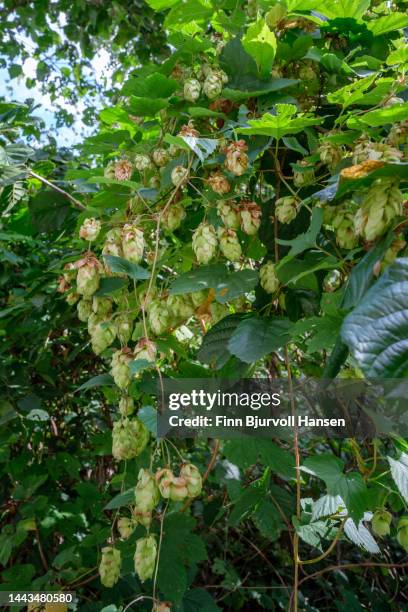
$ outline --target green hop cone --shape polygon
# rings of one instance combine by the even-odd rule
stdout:
[[[157,353],[157,348],[155,343],[146,338],[141,338],[138,342],[134,350],[133,356],[134,360],[144,360],[153,363],[156,361]]]
[[[112,309],[112,302],[109,298],[99,297],[94,296],[92,300],[92,309],[94,313],[98,315],[102,318],[111,313]]]
[[[207,298],[208,294],[208,290],[200,290],[189,294],[189,295],[193,305],[194,309],[198,308],[204,303]]]
[[[79,234],[80,238],[90,242],[95,241],[99,234],[101,229],[101,222],[94,218],[86,218],[80,227]]]
[[[136,169],[140,172],[144,172],[153,169],[153,165],[151,160],[149,156],[144,154],[136,154],[134,158],[134,165]]]
[[[397,540],[399,544],[403,547],[406,552],[408,552],[408,515],[407,515],[400,518],[397,527]]]
[[[210,308],[211,320],[213,324],[217,323],[219,321],[229,314],[229,309],[227,305],[219,303],[220,302],[213,301],[210,306]]]
[[[108,588],[112,588],[119,578],[121,565],[121,551],[110,546],[102,548],[102,556],[99,568],[99,573],[102,584]]]
[[[148,470],[143,468],[139,471],[138,480],[135,490],[135,499],[137,508],[143,512],[151,512],[157,505],[160,499],[160,493],[154,475]]]
[[[77,306],[77,311],[78,319],[83,322],[87,322],[89,318],[92,313],[92,301],[90,300],[82,299],[78,301]]]
[[[111,162],[105,167],[104,172],[104,176],[105,178],[114,179],[115,177],[115,162]]]
[[[379,510],[374,513],[372,520],[372,527],[373,531],[377,536],[382,537],[390,534],[390,527],[392,519],[391,513],[385,510]]]
[[[132,361],[132,354],[129,348],[123,348],[125,349],[118,350],[114,352],[112,357],[111,364],[111,374],[113,378],[116,385],[122,390],[126,389],[130,384],[132,379],[132,375],[129,366],[130,361]]]
[[[165,167],[168,162],[170,158],[170,156],[167,150],[163,148],[158,148],[153,151],[152,158],[156,166],[161,167]]]
[[[119,411],[121,415],[125,417],[128,416],[133,413],[135,409],[134,400],[130,397],[126,395],[122,396],[119,402]]]
[[[158,300],[152,300],[148,307],[148,318],[149,324],[151,329],[154,334],[159,336],[163,333],[170,327],[171,321],[170,313],[165,302],[161,300],[157,299]]]
[[[138,418],[130,420],[126,418],[115,422],[113,426],[112,437],[112,453],[115,459],[120,460],[131,459],[141,454],[148,442],[149,434],[143,423]]]
[[[277,199],[275,205],[275,215],[279,222],[284,224],[288,224],[296,218],[298,212],[299,206],[299,201],[295,197],[291,196],[288,196]]]
[[[162,468],[156,472],[155,477],[156,482],[161,495],[165,500],[170,498],[171,489],[174,477],[173,473],[170,469],[166,468]]]
[[[183,91],[183,95],[186,100],[190,102],[195,103],[199,99],[201,90],[201,85],[198,80],[194,78],[190,78],[184,82]]]
[[[226,228],[231,229],[238,229],[240,224],[240,218],[238,209],[235,205],[223,200],[219,200],[217,204],[217,211],[223,222]]]
[[[334,208],[334,214],[331,223],[336,235],[336,243],[342,248],[350,250],[356,247],[358,243],[358,237],[356,234],[354,220],[354,213],[347,203],[346,204],[330,208]]]
[[[202,478],[200,473],[198,469],[195,465],[189,463],[183,465],[180,471],[180,477],[184,478],[186,482],[188,494],[188,497],[192,498],[196,497],[201,493],[202,487]]]
[[[115,318],[115,323],[117,332],[117,336],[120,341],[125,346],[131,338],[133,330],[133,322],[131,318],[126,314],[122,314]]]
[[[157,548],[156,541],[153,535],[151,535],[138,540],[136,544],[136,550],[134,558],[135,566],[135,570],[142,583],[148,579],[152,578],[154,571],[157,552]]]
[[[183,206],[179,203],[175,203],[167,208],[162,216],[162,224],[165,229],[169,231],[175,231],[179,227],[186,216],[186,212]]]
[[[279,285],[279,281],[276,275],[274,262],[269,261],[260,268],[260,283],[263,289],[269,294],[273,294],[277,290]]]
[[[88,320],[88,329],[90,329],[92,349],[96,355],[99,355],[111,345],[115,339],[116,335],[116,330],[114,324],[110,321],[100,321],[93,325],[93,316],[98,317],[98,315],[91,315]]]
[[[240,243],[237,234],[235,230],[223,228],[219,228],[218,232],[218,236],[220,249],[223,255],[230,261],[236,262],[240,260],[242,256],[242,251]]]
[[[103,255],[110,255],[118,257],[122,257],[123,255],[121,243],[121,230],[118,228],[114,228],[107,232],[102,252]],[[105,262],[105,268],[107,267]]]
[[[216,232],[214,226],[202,222],[195,231],[192,238],[192,247],[197,259],[198,263],[203,264],[208,264],[214,257],[216,255],[218,242]]]
[[[143,526],[147,529],[150,527],[152,519],[152,512],[150,511],[144,511],[137,506],[135,506],[132,510],[132,516],[133,520],[136,525],[139,524]]]
[[[139,264],[143,256],[145,241],[143,232],[133,224],[125,224],[122,230],[122,247],[124,258],[133,263]]]
[[[259,228],[261,222],[261,218],[262,212],[260,206],[255,202],[246,200],[241,202],[240,208],[240,212],[241,228],[243,232],[249,235],[255,235]]]
[[[123,540],[125,540],[129,538],[132,534],[135,528],[134,522],[129,518],[125,517],[121,517],[118,521],[117,526],[120,536]]]
[[[166,303],[168,309],[171,314],[171,317],[180,322],[188,320],[194,313],[194,306],[189,296],[187,295],[170,295],[167,299]]]
[[[78,268],[77,279],[77,293],[81,294],[84,298],[89,298],[98,290],[100,282],[100,273],[101,265],[94,255],[87,255],[77,263]]]
[[[296,164],[300,167],[294,169],[293,180],[295,186],[300,188],[312,184],[315,180],[315,176],[313,166],[311,166],[309,162],[303,160]]]
[[[65,299],[66,301],[69,306],[72,306],[76,304],[80,298],[79,294],[78,294],[74,291],[70,291],[66,294]]]
[[[331,172],[336,168],[343,158],[344,152],[342,148],[334,144],[329,141],[322,141],[318,148],[318,152],[321,160],[323,164],[327,165]]]
[[[173,169],[171,173],[171,180],[174,186],[178,187],[183,185],[188,179],[189,173],[188,169],[183,166],[179,165],[178,165],[173,168]]]
[[[354,225],[356,234],[361,235],[365,241],[372,241],[384,234],[391,224],[395,217],[402,214],[403,195],[396,185],[392,180],[386,180],[378,179],[369,189],[364,199],[361,207],[357,212],[354,219]]]
[[[221,94],[223,87],[223,82],[221,76],[216,72],[211,72],[205,79],[203,85],[203,92],[209,99],[213,99],[217,97]]]

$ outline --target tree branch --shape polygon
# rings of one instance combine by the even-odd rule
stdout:
[[[78,200],[67,192],[48,180],[34,172],[30,170],[28,175],[40,181],[47,186],[53,190],[59,193],[69,200],[74,206],[80,210],[86,210],[86,207]]]

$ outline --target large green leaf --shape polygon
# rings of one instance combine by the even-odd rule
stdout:
[[[244,320],[239,324],[233,333],[228,343],[228,348],[231,353],[246,363],[252,363],[277,350],[286,344],[290,338],[289,334],[291,327],[290,321],[286,319],[270,318],[260,318],[255,316]]]
[[[405,13],[393,12],[393,13],[374,19],[368,22],[367,27],[372,33],[376,36],[382,35],[388,32],[404,28],[408,25],[408,15]]]
[[[199,351],[197,355],[198,359],[203,363],[211,364],[217,369],[222,368],[231,356],[228,346],[228,342],[232,334],[246,315],[242,314],[236,314],[225,317],[217,323],[205,334]]]
[[[222,264],[212,264],[214,265],[201,266],[193,270],[180,275],[173,282],[170,287],[170,295],[183,294],[211,288],[216,290],[216,298],[220,303],[224,303],[252,290],[256,285],[258,281],[258,272],[250,269],[241,270],[236,272],[230,272],[226,266]]]
[[[343,341],[348,345],[351,352],[362,370],[367,377],[399,378],[408,374],[408,258],[400,258],[394,263],[365,295],[358,305],[346,318],[343,324],[341,333]]]
[[[368,127],[379,127],[397,122],[403,121],[408,118],[408,102],[400,103],[379,109],[372,110],[362,115],[350,117],[347,121],[347,126],[351,129],[365,129]]]
[[[408,503],[408,456],[406,453],[402,453],[398,460],[396,460],[390,457],[387,457],[390,467],[392,476],[396,485],[397,485],[399,491],[406,502]]]
[[[68,215],[70,209],[70,205],[67,199],[62,195],[54,191],[41,191],[29,202],[29,209],[34,227],[40,232],[50,232],[59,230],[63,226],[64,222]]]
[[[151,277],[149,271],[142,267],[123,258],[110,255],[105,255],[104,258],[113,272],[119,273],[123,273],[127,275],[134,280],[145,280]]]
[[[303,113],[297,113],[297,107],[292,104],[276,104],[274,108],[275,114],[266,113],[259,119],[249,120],[248,123],[250,127],[238,128],[237,132],[246,134],[270,136],[276,139],[279,139],[289,134],[295,134],[300,132],[309,126],[321,123],[322,119]]]
[[[122,91],[123,95],[131,95],[144,98],[167,98],[175,92],[178,86],[177,81],[169,78],[158,72],[156,72],[146,77],[135,77],[128,80],[124,85]]]
[[[277,42],[274,33],[270,30],[264,18],[260,18],[257,22],[249,26],[242,40],[243,47],[256,61],[259,72],[265,75],[269,73],[271,69],[276,52]]]

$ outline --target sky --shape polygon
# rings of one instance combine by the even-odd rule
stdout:
[[[36,104],[41,105],[36,110],[34,114],[44,120],[45,124],[60,146],[69,146],[77,143],[92,132],[92,128],[83,123],[81,116],[85,108],[84,102],[80,100],[75,106],[64,100],[59,101],[62,106],[75,117],[74,125],[60,127],[55,131],[55,116],[57,109],[48,94],[42,92],[40,87],[35,86],[29,89],[25,85],[25,78],[36,78],[37,59],[29,58],[23,64],[23,75],[11,80],[7,69],[0,69],[0,97],[4,96],[7,101],[11,101],[24,103],[27,98],[33,98]],[[102,48],[91,61],[93,76],[97,82],[109,74],[109,54]]]

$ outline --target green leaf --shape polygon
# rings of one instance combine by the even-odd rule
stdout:
[[[182,602],[182,612],[221,612],[221,608],[217,606],[214,600],[208,592],[202,588],[198,588],[189,590],[185,595]]]
[[[211,288],[215,289],[217,293],[216,298],[220,303],[224,303],[252,290],[256,285],[258,281],[258,275],[257,271],[247,269],[235,272],[229,272],[228,268],[222,264],[215,264],[207,266],[201,266],[193,270],[180,275],[172,283],[169,291],[171,295],[183,294]]]
[[[375,36],[379,36],[392,31],[405,28],[408,24],[408,15],[405,13],[393,12],[388,15],[377,17],[367,23],[367,27]]]
[[[156,11],[161,11],[170,8],[180,2],[180,0],[146,0],[147,4]]]
[[[147,360],[143,359],[137,359],[139,360],[130,361],[128,365],[132,375],[134,376],[144,370],[152,366],[152,363]]]
[[[134,504],[135,500],[135,491],[134,487],[124,492],[117,495],[113,498],[111,500],[104,508],[104,510],[110,510],[119,508],[124,506],[128,506]]]
[[[142,421],[148,430],[153,436],[157,437],[157,412],[153,406],[144,406],[138,411],[137,415],[140,421]]]
[[[129,111],[133,114],[137,116],[146,117],[153,117],[156,113],[165,108],[170,104],[166,98],[159,98],[141,97],[131,96],[129,103]]]
[[[380,549],[377,544],[370,532],[364,524],[362,520],[356,522],[349,518],[345,523],[344,528],[344,532],[347,538],[352,542],[361,548],[373,554],[380,554]]]
[[[166,18],[164,24],[165,27],[171,29],[176,29],[180,27],[183,31],[183,26],[189,26],[191,22],[199,24],[208,22],[213,13],[214,9],[210,0],[186,0],[185,2],[179,3],[172,8]]]
[[[391,52],[387,57],[386,64],[390,66],[398,64],[403,64],[408,63],[408,45],[404,45]]]
[[[272,67],[274,58],[276,53],[277,43],[275,35],[270,29],[264,19],[260,18],[257,22],[249,26],[242,40],[242,45],[249,55],[255,59],[259,72],[265,75],[269,73]]]
[[[333,455],[329,454],[321,454],[313,457],[309,457],[306,459],[301,467],[302,470],[324,480],[328,488],[334,489],[338,482],[343,476],[344,462]]]
[[[319,207],[314,207],[312,213],[310,224],[310,226],[306,232],[298,235],[297,237],[291,240],[286,240],[278,239],[277,242],[283,245],[292,246],[289,252],[279,263],[277,267],[278,272],[285,264],[304,251],[311,248],[316,247],[316,240],[320,230],[323,220],[323,210]]]
[[[329,3],[322,1],[313,7],[320,13],[326,16],[330,19],[342,18],[349,19],[360,20],[370,6],[370,0],[333,0]]]
[[[279,538],[283,528],[285,526],[281,517],[276,507],[268,499],[263,499],[252,516],[253,521],[263,538],[270,541],[275,541]]]
[[[109,255],[104,255],[104,258],[107,262],[112,271],[118,273],[123,273],[127,275],[134,280],[145,280],[151,277],[149,271],[136,264],[129,261],[120,257]]]
[[[231,353],[246,363],[252,363],[277,350],[286,344],[290,340],[289,332],[291,328],[291,324],[287,319],[269,318],[259,318],[255,316],[244,320],[239,324],[233,333],[228,343],[228,348]]]
[[[197,156],[201,162],[204,162],[206,158],[210,156],[216,149],[218,144],[218,140],[214,139],[201,138],[197,138],[189,136],[181,136],[182,139],[188,146]]]
[[[128,96],[132,95],[141,98],[151,98],[155,99],[160,98],[164,99],[169,97],[178,89],[178,83],[173,79],[169,78],[159,72],[155,72],[147,77],[141,77],[141,76],[130,78],[124,85],[122,89],[123,95]]]
[[[351,129],[366,129],[366,126],[373,127],[379,127],[397,122],[403,121],[408,118],[408,102],[405,102],[367,112],[361,116],[355,117],[357,116],[352,117],[347,120],[347,126]]]
[[[391,469],[391,474],[396,485],[400,493],[404,499],[407,504],[408,502],[408,455],[402,452],[398,460],[396,460],[388,456],[387,458]]]
[[[114,277],[106,277],[101,279],[100,284],[98,291],[93,295],[96,297],[101,297],[115,293],[123,289],[127,285],[128,281],[125,279]]]
[[[264,487],[251,485],[238,497],[229,518],[229,524],[236,527],[237,525],[251,516],[257,506],[265,496],[265,491]]]
[[[84,383],[79,387],[78,386],[77,392],[82,390],[86,390],[92,388],[100,386],[110,386],[114,384],[113,378],[108,374],[102,374],[93,377]]]
[[[60,230],[69,213],[70,207],[68,200],[60,194],[54,191],[42,191],[29,201],[29,208],[33,226],[40,232],[50,232]]]
[[[276,104],[274,108],[275,114],[266,113],[260,119],[248,120],[249,127],[241,128],[237,128],[237,132],[246,134],[270,136],[278,140],[286,135],[299,133],[309,126],[321,123],[322,119],[303,113],[298,113],[296,105],[290,104]]]
[[[341,333],[343,341],[348,345],[350,350],[363,372],[368,377],[396,378],[407,376],[408,370],[408,258],[401,258],[388,268],[382,277],[370,288],[354,310],[347,316],[343,324]]]
[[[201,362],[212,365],[217,369],[222,368],[230,358],[231,354],[227,346],[232,334],[246,315],[240,314],[234,314],[224,318],[213,326],[204,336],[200,349],[198,352],[197,357]]]

